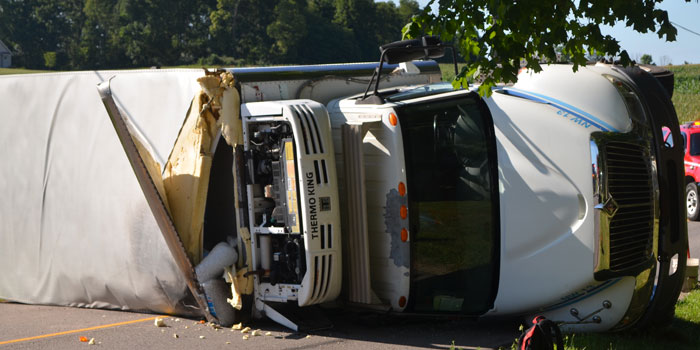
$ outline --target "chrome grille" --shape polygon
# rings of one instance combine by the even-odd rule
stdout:
[[[622,271],[636,267],[648,261],[652,251],[654,220],[654,196],[652,178],[648,153],[645,146],[634,142],[611,141],[604,146],[605,173],[608,198],[606,202],[608,213],[611,217],[609,223],[609,269],[613,271]]]

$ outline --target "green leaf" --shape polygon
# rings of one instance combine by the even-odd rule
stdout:
[[[402,28],[402,40],[407,39],[413,38],[414,37],[413,32],[415,31],[414,27],[416,27],[416,24],[412,21],[408,23]]]
[[[492,93],[492,88],[496,85],[492,82],[484,82],[479,86],[478,91],[479,95],[485,97],[490,97]]]
[[[495,38],[497,33],[496,32],[495,30],[494,30],[490,32],[489,36],[489,40],[491,40]]]

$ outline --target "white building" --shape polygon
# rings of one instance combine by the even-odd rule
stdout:
[[[11,63],[12,53],[6,45],[0,39],[0,68],[6,68],[11,66]]]

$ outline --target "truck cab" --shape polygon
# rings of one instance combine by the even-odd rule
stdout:
[[[522,315],[538,312],[565,325],[567,329],[582,331],[620,329],[668,320],[671,301],[678,292],[682,277],[664,261],[685,254],[687,241],[678,194],[679,149],[662,144],[664,128],[678,136],[677,122],[667,99],[658,104],[650,101],[666,93],[654,77],[639,70],[598,64],[573,73],[568,65],[549,66],[539,73],[523,72],[517,84],[497,87],[490,98],[479,97],[474,87],[455,91],[449,83],[379,89],[372,100],[364,94],[332,101],[328,105],[335,144],[342,210],[344,249],[357,257],[345,260],[347,298],[350,303],[397,312],[475,316]]]

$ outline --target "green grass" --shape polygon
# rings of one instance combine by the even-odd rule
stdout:
[[[569,334],[564,336],[565,350],[655,350],[659,349],[688,350],[695,350],[700,349],[700,290],[695,290],[687,295],[684,299],[676,304],[675,317],[671,325],[662,329],[654,329],[642,331],[637,330],[614,333]],[[461,349],[453,345],[449,348],[456,350]],[[517,349],[515,342],[509,349]],[[499,350],[509,350],[503,347]]]
[[[33,70],[21,68],[0,68],[0,75],[18,74],[22,74],[39,73],[49,72],[51,71],[39,70]]]
[[[673,72],[675,77],[674,92],[672,100],[678,116],[679,122],[682,123],[695,120],[700,119],[700,64],[689,65],[667,66],[667,68]]]
[[[442,81],[451,82],[454,78],[455,77],[454,70],[454,65],[451,63],[441,63],[439,64],[442,75]],[[466,64],[458,64],[458,71],[462,69],[465,65]]]
[[[676,303],[676,317],[670,326],[664,329],[655,329],[648,331],[632,331],[604,334],[574,334],[567,337],[565,346],[567,350],[584,350],[609,349],[613,350],[680,349],[696,350],[700,348],[700,290],[694,290],[685,299]]]

